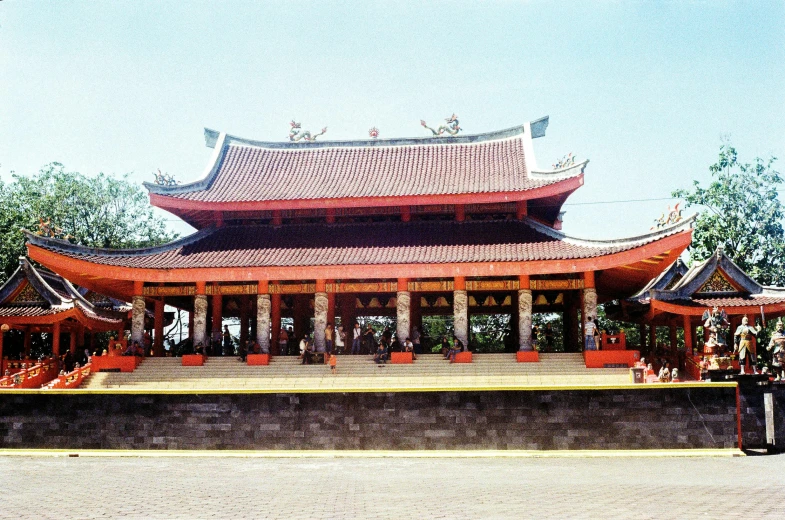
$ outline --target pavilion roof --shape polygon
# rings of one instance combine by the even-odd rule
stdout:
[[[486,202],[506,202],[539,198],[547,198],[556,215],[565,198],[581,184],[586,161],[555,170],[537,169],[531,140],[544,134],[548,119],[544,119],[501,131],[476,135],[347,141],[265,142],[245,139],[205,129],[206,143],[216,150],[202,179],[182,185],[168,186],[146,183],[153,204],[176,214],[192,223],[203,222],[204,211],[237,211],[289,209],[471,203],[479,195]]]
[[[106,326],[120,326],[126,317],[124,313],[95,307],[92,303],[83,298],[79,291],[69,281],[54,273],[34,267],[26,257],[20,257],[20,265],[18,269],[0,289],[0,319],[9,318],[9,319],[40,318],[53,317],[63,314],[63,319],[77,314],[88,321]]]
[[[521,262],[596,258],[630,250],[690,229],[691,219],[670,228],[624,240],[585,240],[573,238],[531,219],[516,220],[377,222],[327,224],[323,223],[296,224],[284,226],[256,225],[229,226],[207,228],[187,237],[162,246],[131,250],[110,250],[85,247],[28,233],[28,244],[70,257],[101,265],[151,269],[223,268],[238,267],[283,267],[349,265],[426,264],[489,262]]]
[[[695,308],[739,308],[756,309],[767,306],[776,306],[778,310],[785,302],[785,288],[763,286],[753,279],[727,256],[722,249],[718,249],[715,254],[688,269],[679,259],[658,277],[653,279],[642,291],[627,300],[634,305],[652,305],[669,312],[675,312],[682,307],[686,313],[694,313]]]

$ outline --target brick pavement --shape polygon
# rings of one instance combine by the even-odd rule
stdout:
[[[0,518],[95,518],[236,518],[308,519],[321,518],[403,519],[408,518],[601,518],[605,519],[652,518],[785,518],[785,504],[775,501],[785,485],[785,455],[738,458],[584,458],[484,459],[348,459],[140,458],[46,458],[0,457]]]

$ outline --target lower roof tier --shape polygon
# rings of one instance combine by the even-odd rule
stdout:
[[[405,277],[416,278],[504,276],[573,273],[616,270],[607,277],[613,293],[631,294],[673,261],[690,244],[692,219],[642,236],[621,240],[597,241],[571,238],[531,219],[518,220],[385,222],[332,224],[320,223],[281,226],[261,225],[229,226],[204,229],[188,237],[157,247],[134,250],[110,250],[89,248],[27,233],[28,249],[31,257],[77,283],[92,289],[108,289],[110,294],[129,295],[127,282],[140,281],[151,283],[170,282],[388,278]],[[114,289],[107,287],[109,279],[120,282]]]

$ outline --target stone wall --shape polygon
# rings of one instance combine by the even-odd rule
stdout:
[[[736,391],[732,387],[538,391],[479,391],[291,394],[237,393],[198,395],[166,394],[8,394],[0,396],[0,448],[137,449],[492,449],[498,450],[732,448],[737,447]]]
[[[743,441],[744,449],[766,448],[766,431],[764,401],[763,394],[771,392],[773,396],[774,412],[775,438],[776,445],[779,450],[785,449],[785,385],[769,385],[762,387],[755,384],[747,384],[741,383],[739,387],[742,423]]]

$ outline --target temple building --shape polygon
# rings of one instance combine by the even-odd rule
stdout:
[[[540,169],[535,159],[533,140],[545,136],[548,117],[512,128],[478,135],[346,141],[261,142],[205,130],[206,145],[215,151],[201,179],[179,186],[147,184],[152,204],[173,214],[198,229],[194,234],[162,246],[131,250],[97,249],[27,233],[28,257],[83,288],[132,303],[131,339],[142,340],[146,308],[153,312],[156,355],[163,354],[164,304],[189,311],[194,344],[220,340],[222,318],[239,316],[241,342],[252,336],[275,355],[282,317],[292,317],[298,338],[313,329],[317,348],[324,346],[324,329],[327,322],[351,324],[360,316],[395,316],[398,338],[408,337],[426,315],[452,314],[455,336],[468,345],[472,314],[510,314],[519,350],[531,350],[532,312],[562,312],[566,351],[579,351],[583,317],[596,315],[596,303],[633,295],[675,261],[692,239],[692,218],[625,240],[587,240],[570,237],[561,232],[563,203],[583,184],[587,161],[568,163],[554,169]]]
[[[36,268],[23,256],[18,269],[0,289],[0,320],[3,324],[0,336],[0,361],[9,353],[3,344],[5,332],[12,329],[23,333],[21,356],[25,357],[30,354],[31,338],[33,333],[49,333],[51,337],[53,356],[61,355],[61,336],[66,333],[69,341],[67,348],[73,353],[85,344],[85,333],[90,334],[91,341],[97,332],[122,332],[129,316],[130,308],[127,304],[84,289],[77,289],[67,280],[56,274]]]

